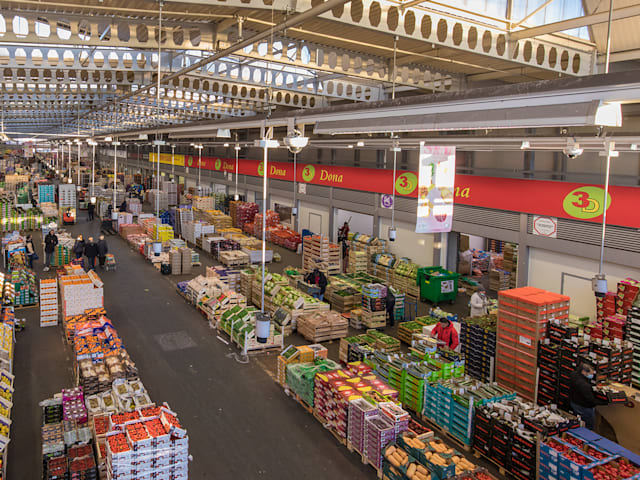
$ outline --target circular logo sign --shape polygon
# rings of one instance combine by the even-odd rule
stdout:
[[[221,158],[220,160],[219,158],[215,160],[215,162],[214,166],[215,170],[220,170],[222,163]]]
[[[259,176],[263,176],[264,174],[264,162],[260,162],[259,166],[258,167],[258,174]]]
[[[303,180],[307,182],[311,182],[314,179],[315,175],[315,169],[313,165],[306,165],[302,172],[302,176]]]
[[[383,194],[381,197],[381,206],[384,208],[391,208],[393,205],[393,195]]]
[[[194,157],[190,156],[188,158],[188,166],[191,167],[193,162],[193,158]]]
[[[410,195],[416,188],[418,183],[416,175],[410,172],[406,172],[399,176],[396,180],[395,184],[396,192],[401,195]]]
[[[585,219],[590,219],[595,218],[603,214],[604,210],[604,189],[592,186],[585,186],[574,189],[563,199],[563,208],[566,213],[574,218]],[[611,205],[612,199],[610,193],[607,198],[607,210]]]

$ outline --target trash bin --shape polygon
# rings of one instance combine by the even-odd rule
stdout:
[[[423,267],[418,269],[417,276],[417,280],[420,291],[421,300],[427,300],[435,304],[445,301],[449,301],[450,303],[454,303],[457,297],[458,287],[458,281],[460,274],[447,270],[439,266]]]

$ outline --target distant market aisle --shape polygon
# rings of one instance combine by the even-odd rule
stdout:
[[[120,237],[108,237],[110,251],[116,256],[118,266],[115,272],[100,272],[105,284],[105,308],[118,325],[118,330],[135,362],[152,398],[161,398],[177,410],[190,435],[190,452],[194,459],[189,468],[189,478],[207,478],[214,474],[218,478],[299,478],[301,472],[312,472],[320,478],[371,478],[371,470],[340,446],[322,426],[283,395],[280,387],[253,360],[247,365],[238,365],[233,355],[235,351],[219,341],[197,312],[180,298],[172,282],[167,281]],[[99,235],[99,222],[87,223],[81,218],[79,224],[68,228],[74,234]],[[68,384],[68,378],[61,378],[58,385],[36,398],[44,398]],[[29,444],[13,445],[17,449],[34,449],[38,439]]]

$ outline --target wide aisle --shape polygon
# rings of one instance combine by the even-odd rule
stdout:
[[[182,300],[169,278],[162,276],[119,237],[107,237],[110,250],[117,258],[117,271],[99,272],[105,284],[105,308],[122,338],[129,353],[138,366],[140,377],[155,402],[169,402],[189,431],[191,461],[189,478],[267,478],[271,479],[304,478],[372,478],[375,474],[372,469],[361,464],[359,458],[342,447],[317,421],[284,395],[281,388],[258,366],[259,357],[252,357],[248,364],[239,364],[234,357],[235,350],[222,343],[195,309]],[[70,230],[89,234],[87,223],[81,223]],[[96,221],[90,229],[98,229]]]

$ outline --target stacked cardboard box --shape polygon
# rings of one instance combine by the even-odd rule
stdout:
[[[180,275],[182,272],[182,258],[181,253],[177,250],[171,250],[169,253],[169,261],[171,268],[171,273],[174,275]]]
[[[353,274],[367,271],[367,256],[366,252],[362,251],[349,251],[348,261],[347,272]]]
[[[188,438],[186,430],[181,426],[176,414],[165,407],[154,409],[138,409],[134,418],[124,417],[119,414],[111,414],[109,422],[109,430],[106,434],[106,454],[107,480],[124,480],[144,478],[153,478],[159,480],[186,480],[188,476]]]
[[[178,202],[177,185],[175,182],[167,181],[162,181],[162,191],[167,194],[167,201],[168,205],[177,205]]]
[[[84,313],[87,309],[99,308],[103,306],[103,286],[96,286],[87,273],[84,272],[81,267],[74,267],[68,269],[68,274],[59,277],[59,281],[61,300],[63,318]]]
[[[57,283],[55,279],[40,279],[40,327],[56,325],[58,324],[58,294]]]
[[[192,270],[192,250],[187,247],[178,248],[181,255],[181,270],[182,274],[190,274]]]
[[[503,258],[503,269],[511,273],[509,279],[511,288],[516,288],[517,276],[518,250],[518,245],[513,243],[507,243],[504,245]]]
[[[381,328],[386,326],[386,305],[387,287],[381,284],[368,284],[362,286],[362,312],[361,317],[363,325],[368,328]]]
[[[531,400],[535,399],[535,390],[537,371],[537,349],[540,340],[545,337],[548,321],[554,319],[562,321],[568,320],[570,298],[566,296],[557,294],[533,287],[525,287],[499,292],[496,358],[496,379],[500,385],[510,388],[522,395],[526,399]]]
[[[60,207],[76,207],[76,186],[72,184],[59,184],[58,189],[58,203]]]
[[[640,282],[630,278],[626,278],[618,283],[617,288],[616,313],[625,316],[638,297],[640,290]]]
[[[640,306],[633,306],[628,310],[627,317],[627,338],[633,345],[632,383],[635,388],[640,388]]]
[[[258,204],[250,202],[231,201],[229,205],[230,209],[230,214],[233,226],[237,228],[242,228],[244,224],[254,222],[255,215],[259,212]]]
[[[215,208],[214,198],[209,196],[204,197],[202,196],[194,196],[192,200],[192,204],[193,208],[196,208],[202,210],[214,210]]]
[[[495,368],[494,364],[495,360],[496,344],[496,329],[497,319],[495,315],[490,315],[485,317],[467,318],[461,321],[460,339],[461,351],[465,358],[465,367],[468,374],[483,381],[493,381]]]
[[[499,269],[490,269],[489,278],[489,289],[495,291],[505,290],[511,288],[511,272],[505,270]]]

